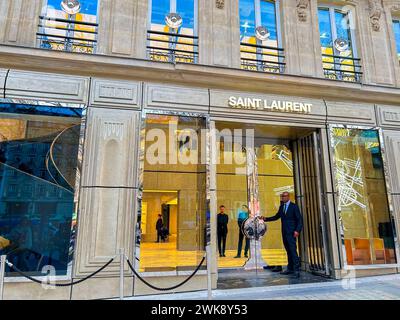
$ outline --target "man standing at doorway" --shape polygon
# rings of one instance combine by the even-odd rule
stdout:
[[[281,204],[278,211],[275,216],[269,217],[259,217],[265,221],[275,221],[281,218],[282,230],[282,236],[285,249],[287,253],[288,263],[287,270],[280,273],[286,275],[293,274],[293,276],[297,278],[300,277],[300,261],[299,257],[297,253],[297,239],[299,236],[303,226],[303,218],[298,205],[290,201],[290,196],[288,192],[281,193]]]
[[[156,223],[157,237],[157,241],[156,241],[157,243],[160,242],[160,238],[162,241],[162,236],[163,222],[161,214],[158,214],[158,219]]]
[[[222,205],[220,207],[220,211],[217,216],[217,231],[218,245],[219,253],[220,257],[225,257],[225,253],[226,241],[228,230],[228,224],[229,218],[227,214],[225,212],[225,207],[226,206]]]

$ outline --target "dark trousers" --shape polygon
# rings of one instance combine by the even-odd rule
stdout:
[[[287,267],[289,271],[293,271],[297,272],[300,271],[300,261],[299,257],[297,253],[297,243],[296,239],[293,235],[293,233],[283,233],[283,241],[285,249],[287,253],[288,262],[288,266]]]
[[[163,240],[162,230],[160,229],[161,230],[157,230],[157,242],[160,242],[160,239]]]
[[[239,230],[238,245],[237,256],[241,256],[242,247],[243,243],[243,239],[245,238],[245,245],[244,254],[247,255],[249,250],[250,245],[250,241],[243,233],[241,229],[241,226],[243,222],[239,220],[238,222]]]
[[[225,232],[217,232],[218,244],[218,248],[220,256],[225,254],[226,243],[227,233]]]

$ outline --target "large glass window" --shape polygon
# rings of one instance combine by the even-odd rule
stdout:
[[[393,25],[395,38],[396,44],[396,50],[399,62],[400,62],[400,20],[393,20]]]
[[[334,158],[336,166],[336,180],[338,189],[339,207],[347,264],[354,265],[387,264],[396,263],[395,248],[391,216],[389,209],[379,135],[379,131],[372,129],[365,130],[333,127],[331,130],[332,142],[334,150]]]
[[[318,9],[319,27],[323,66],[325,77],[330,79],[356,82],[360,82],[361,72],[360,61],[357,56],[356,49],[354,43],[354,23],[352,11],[345,11],[341,8],[321,6]]]
[[[206,168],[204,154],[204,140],[202,140],[202,131],[205,127],[205,118],[148,114],[146,120],[144,155],[143,191],[138,219],[137,232],[140,236],[137,245],[140,250],[137,254],[139,260],[139,270],[145,272],[160,271],[193,270],[200,262],[204,253],[205,243],[207,210],[206,187]]]
[[[7,255],[8,260],[21,270],[32,275],[41,275],[42,267],[53,266],[57,275],[66,275],[71,261],[76,229],[77,200],[76,202],[78,158],[82,110],[77,108],[34,106],[10,104],[0,104],[0,253]],[[7,267],[6,271],[9,276],[17,276]]]
[[[98,23],[97,13],[98,9],[98,0],[74,0],[72,1],[48,0],[39,19],[39,28],[37,36],[40,48],[55,50],[88,53],[94,53],[96,48]]]
[[[284,64],[283,61],[283,49],[279,48],[280,44],[279,15],[279,1],[255,0],[239,0],[240,31],[241,53],[241,63],[243,69],[270,72],[282,72]]]
[[[198,54],[197,21],[197,0],[150,0],[150,22],[147,39],[148,43],[147,47],[149,58],[156,61],[169,62],[196,63]]]

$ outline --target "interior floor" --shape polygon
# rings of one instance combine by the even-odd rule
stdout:
[[[226,269],[224,270],[219,270],[217,286],[218,289],[236,289],[254,287],[286,285],[310,283],[315,283],[333,281],[332,279],[327,277],[302,271],[299,278],[293,278],[286,275],[282,275],[278,272],[273,272],[269,270],[258,270],[257,272],[254,270],[232,269],[230,270]]]

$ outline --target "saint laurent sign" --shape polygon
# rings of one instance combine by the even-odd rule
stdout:
[[[254,98],[246,98],[231,96],[229,99],[228,103],[231,108],[245,109],[258,110],[266,110],[283,112],[304,113],[311,113],[312,105],[311,103],[307,103],[291,101],[277,100],[273,100]]]

